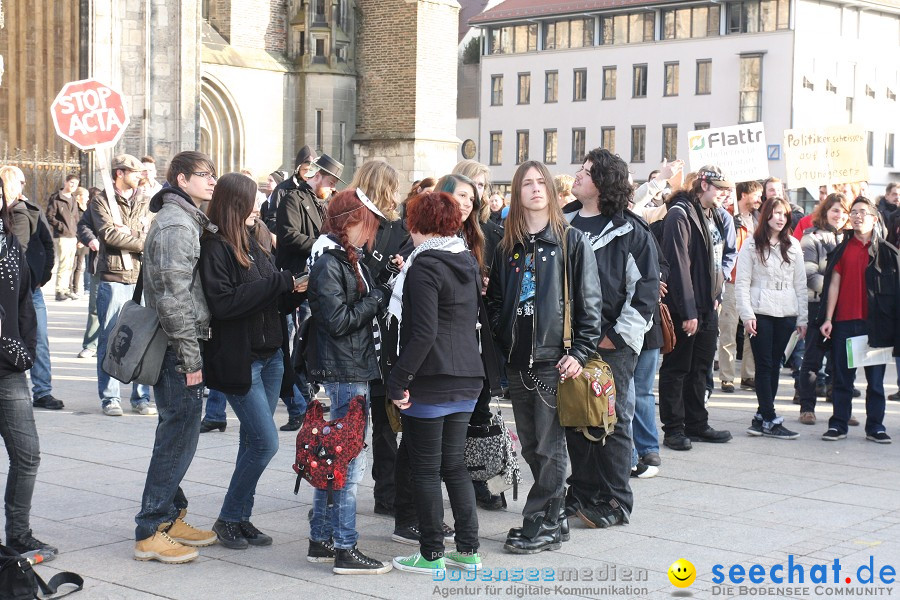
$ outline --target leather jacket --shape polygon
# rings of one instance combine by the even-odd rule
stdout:
[[[557,362],[565,353],[563,342],[563,271],[565,263],[560,240],[549,226],[535,236],[535,254],[542,259],[534,261],[536,287],[531,362]],[[602,301],[596,259],[583,234],[569,226],[566,230],[567,239],[569,284],[573,335],[571,353],[582,366],[597,351],[601,336],[601,313]],[[498,246],[496,258],[493,262],[485,300],[493,334],[508,359],[515,342],[517,313],[524,271],[513,266],[511,258]],[[513,250],[513,256],[524,253],[524,246],[518,243]]]
[[[386,300],[383,290],[376,288],[362,292],[358,291],[356,277],[344,250],[328,249],[313,263],[307,291],[312,321],[309,327],[316,327],[313,341],[315,356],[309,373],[317,382],[363,382],[381,378],[375,347],[372,321],[383,310]],[[360,264],[367,283],[372,287],[371,279],[365,266]]]

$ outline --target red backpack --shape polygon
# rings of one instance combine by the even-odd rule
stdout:
[[[297,475],[294,492],[298,493],[301,479],[306,479],[315,489],[328,490],[328,507],[333,505],[331,490],[338,490],[344,487],[349,462],[358,456],[364,445],[364,431],[367,419],[365,408],[366,400],[364,396],[359,395],[351,399],[347,414],[342,418],[331,421],[324,421],[322,404],[317,400],[309,403],[302,427],[297,435],[296,448],[296,458],[293,468]]]

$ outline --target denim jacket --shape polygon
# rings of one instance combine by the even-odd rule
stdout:
[[[144,245],[144,297],[146,305],[156,310],[162,328],[169,337],[169,342],[176,354],[178,372],[192,373],[202,368],[202,358],[199,340],[209,339],[210,314],[203,291],[198,266],[200,251],[200,235],[204,229],[215,232],[218,228],[195,206],[190,198],[179,189],[166,187],[156,194],[150,204],[150,211],[157,213]]]

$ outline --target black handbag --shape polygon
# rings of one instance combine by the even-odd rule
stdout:
[[[465,463],[473,481],[489,482],[490,493],[499,494],[512,487],[514,501],[518,496],[518,485],[521,481],[519,458],[514,448],[512,436],[503,420],[498,401],[497,412],[486,425],[469,425],[465,445]]]
[[[7,600],[34,600],[40,598],[39,593],[47,597],[55,595],[60,585],[70,584],[77,587],[65,595],[79,591],[83,588],[84,581],[81,576],[71,572],[59,572],[46,582],[33,570],[34,559],[27,558],[0,543],[0,598]]]

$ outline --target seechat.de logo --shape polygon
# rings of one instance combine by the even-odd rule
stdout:
[[[667,572],[670,582],[675,586],[681,588],[689,587],[696,579],[697,572],[693,564],[687,560],[682,558],[671,564]]]

